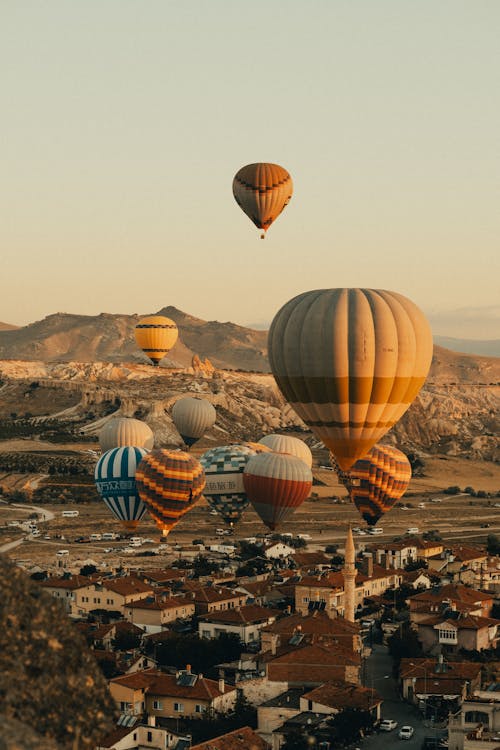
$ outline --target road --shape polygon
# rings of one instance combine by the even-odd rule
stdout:
[[[33,513],[37,513],[39,517],[39,521],[49,521],[55,519],[55,514],[47,509],[39,506],[20,504],[12,504],[8,507],[15,507],[23,511]],[[15,540],[0,546],[0,553],[4,553],[21,545],[26,539],[30,538],[29,533]]]
[[[362,750],[385,750],[392,747],[399,750],[420,750],[424,737],[434,735],[435,730],[430,726],[428,721],[423,720],[417,708],[403,701],[399,696],[396,680],[392,676],[392,661],[386,646],[377,644],[373,646],[372,654],[366,659],[364,671],[364,685],[377,691],[383,699],[381,719],[395,719],[398,723],[398,727],[390,732],[382,732],[368,736],[362,742]],[[411,740],[400,740],[398,736],[399,730],[404,725],[411,725],[415,731]]]

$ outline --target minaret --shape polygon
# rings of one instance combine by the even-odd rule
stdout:
[[[344,580],[344,618],[349,621],[355,622],[355,580],[357,575],[357,571],[355,565],[355,548],[351,528],[349,527],[346,540],[345,551],[345,564],[342,571]]]

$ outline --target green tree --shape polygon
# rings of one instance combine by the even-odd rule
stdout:
[[[116,632],[116,636],[112,643],[114,651],[126,651],[138,649],[142,641],[140,635],[130,631],[122,631],[120,630]]]
[[[411,628],[409,623],[402,623],[400,629],[393,634],[388,640],[388,650],[393,659],[393,668],[394,674],[398,674],[400,662],[402,658],[421,658],[423,655],[422,648],[416,634]]]
[[[281,750],[310,750],[311,746],[310,737],[306,734],[297,729],[294,729],[287,733],[285,741],[281,746]]]
[[[486,542],[487,550],[489,554],[494,555],[500,555],[500,539],[498,535],[494,534],[488,534]]]
[[[352,708],[346,708],[333,716],[329,723],[332,729],[333,736],[338,743],[342,745],[347,745],[357,740],[367,732],[373,728],[373,718],[369,711]]]

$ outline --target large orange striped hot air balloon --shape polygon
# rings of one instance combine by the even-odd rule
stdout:
[[[433,343],[430,327],[421,310],[407,298],[395,292],[367,289],[328,289],[306,292],[292,299],[279,310],[271,324],[268,340],[269,358],[273,375],[286,400],[330,451],[341,470],[346,471],[376,443],[400,418],[409,407],[424,383],[431,363]]]
[[[177,523],[196,503],[201,496],[205,485],[205,476],[201,464],[193,457],[185,452],[161,449],[151,452],[142,459],[136,471],[136,482],[140,497],[165,537]]]
[[[347,473],[349,494],[357,509],[368,525],[375,525],[380,518],[391,509],[397,500],[401,498],[408,486],[411,478],[411,465],[404,453],[393,447],[382,445],[374,445],[363,458],[358,460]]]
[[[312,484],[312,474],[310,468],[300,459],[292,455],[270,452],[257,454],[249,460],[243,473],[243,480],[246,493],[255,510],[267,527],[274,530],[288,519],[309,495]]]
[[[288,204],[292,196],[293,188],[292,178],[286,169],[276,164],[268,163],[253,163],[242,167],[236,174],[233,180],[233,195],[238,204],[256,226],[265,232],[260,236],[263,240],[268,228]]]
[[[170,351],[177,341],[178,335],[178,329],[176,323],[172,320],[164,316],[156,315],[152,315],[141,319],[135,328],[135,336],[137,344],[151,361],[157,366],[163,357]]]

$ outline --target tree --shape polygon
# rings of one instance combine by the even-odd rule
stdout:
[[[408,623],[404,623],[388,640],[388,650],[393,659],[393,670],[396,675],[399,671],[399,666],[402,658],[421,658],[423,655],[422,648],[417,636]]]
[[[116,632],[115,638],[113,641],[113,649],[117,651],[126,651],[138,649],[142,641],[140,635],[130,631],[124,631],[120,630]]]
[[[424,570],[428,568],[428,562],[423,559],[419,559],[415,560],[410,560],[404,567],[405,571],[410,572],[420,570]]]
[[[234,634],[223,633],[218,638],[212,639],[201,638],[197,635],[191,634],[186,635],[178,634],[173,635],[165,642],[157,646],[156,655],[159,665],[172,666],[179,668],[185,668],[187,664],[191,665],[194,672],[205,674],[217,664],[239,658],[242,648],[240,639]]]
[[[494,534],[488,534],[486,542],[487,550],[489,554],[494,555],[500,555],[500,539],[498,535]]]
[[[310,750],[311,745],[309,736],[297,729],[294,729],[287,733],[285,741],[281,746],[281,750]]]
[[[86,564],[80,569],[80,573],[78,573],[82,576],[87,577],[91,575],[96,572],[97,572],[97,567],[94,565],[90,564]]]
[[[339,744],[346,745],[358,740],[362,736],[373,728],[373,718],[369,711],[352,708],[346,708],[333,716],[329,723],[332,729],[332,733]]]

